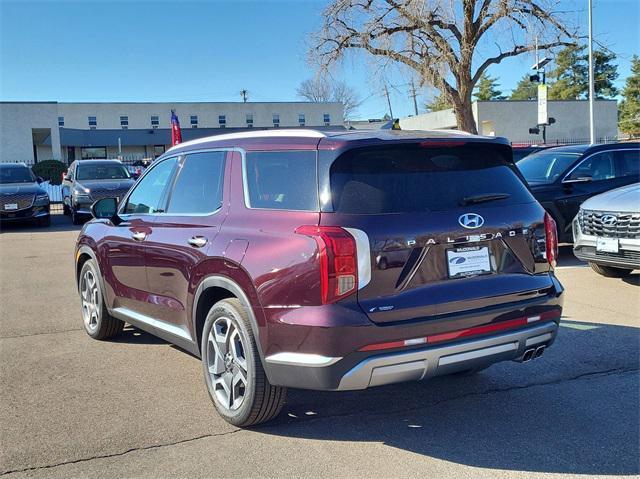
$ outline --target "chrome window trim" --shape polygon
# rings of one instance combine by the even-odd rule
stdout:
[[[561,184],[563,184],[567,181],[572,181],[566,179],[584,162],[596,155],[604,153],[612,153],[623,151],[637,151],[640,155],[640,149],[632,148],[617,148],[619,149],[612,148],[614,149],[609,149],[597,151],[590,154],[586,157],[578,162],[561,180]],[[621,177],[614,177],[612,179],[623,178]],[[605,180],[595,180],[598,181],[607,181]]]
[[[240,152],[242,161],[243,198],[245,207],[250,210],[269,211],[307,212],[312,213],[320,213],[320,196],[317,190],[318,186],[318,150],[259,150],[251,151],[251,153],[272,153],[279,152],[283,153],[292,152],[313,152],[315,155],[315,160],[316,190],[318,202],[318,210],[275,208],[268,208],[252,207],[250,204],[249,197],[247,173],[246,162],[246,151],[241,148],[237,148],[234,150]]]

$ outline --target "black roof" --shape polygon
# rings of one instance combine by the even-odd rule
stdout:
[[[602,150],[620,149],[631,148],[640,148],[640,142],[617,142],[613,143],[608,143],[589,145],[591,144],[570,145],[553,147],[548,149],[548,151],[572,153],[580,154],[596,152]]]

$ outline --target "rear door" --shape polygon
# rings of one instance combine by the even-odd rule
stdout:
[[[544,253],[544,211],[524,185],[512,161],[510,147],[501,144],[481,142],[450,143],[423,142],[358,148],[344,152],[333,162],[329,170],[332,206],[321,214],[321,225],[334,225],[361,230],[368,236],[370,250],[371,280],[358,291],[358,301],[373,322],[383,323],[421,319],[472,310],[539,296],[552,284],[548,275],[535,274],[548,271]]]

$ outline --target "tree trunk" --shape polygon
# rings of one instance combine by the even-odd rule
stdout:
[[[478,132],[474,116],[473,115],[473,110],[471,101],[462,101],[454,103],[454,113],[455,113],[458,130],[459,130],[474,134],[477,134]]]

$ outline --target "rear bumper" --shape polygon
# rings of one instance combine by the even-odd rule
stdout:
[[[496,362],[519,359],[529,349],[552,344],[557,334],[558,322],[550,321],[502,334],[438,346],[381,354],[374,354],[358,352],[345,358],[334,358],[317,355],[292,354],[282,353],[266,358],[266,365],[271,382],[278,385],[299,388],[325,390],[359,390],[371,387],[407,381],[420,380],[489,365]]]
[[[583,261],[592,262],[605,266],[609,266],[623,268],[640,269],[640,239],[624,238],[619,238],[619,249],[618,253],[613,253],[599,252],[596,250],[597,236],[583,234],[579,226],[577,219],[573,220],[573,227],[574,243],[573,247],[574,255],[579,259]]]

